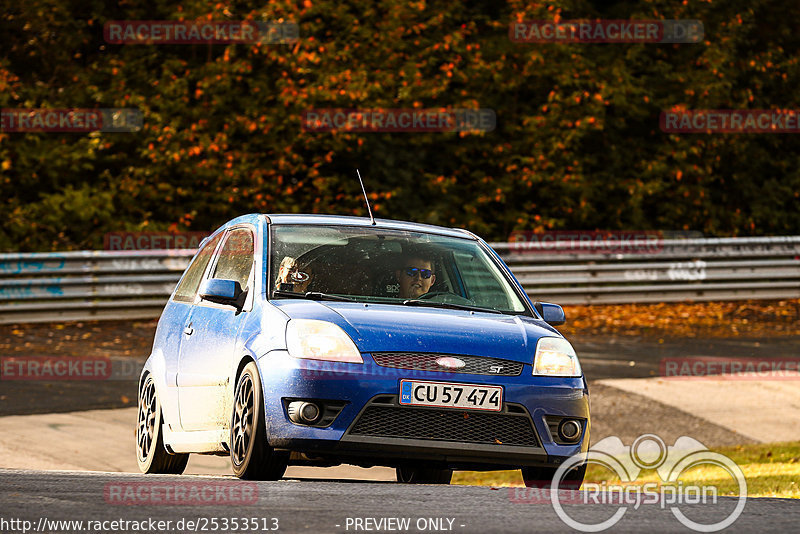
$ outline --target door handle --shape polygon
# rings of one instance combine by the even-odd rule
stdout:
[[[192,328],[191,323],[189,325],[184,328],[183,333],[188,336],[190,336],[194,333],[194,329]]]

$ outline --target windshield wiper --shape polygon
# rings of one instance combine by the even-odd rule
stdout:
[[[409,299],[402,302],[403,305],[412,306],[430,307],[448,309],[455,309],[469,311],[476,311],[500,314],[504,313],[495,309],[450,303],[446,303],[417,299]]]
[[[273,290],[273,298],[276,296],[294,298],[302,298],[312,300],[326,300],[333,301],[358,302],[355,300],[347,297],[331,294],[319,292],[313,292],[299,293],[290,291],[278,290]]]

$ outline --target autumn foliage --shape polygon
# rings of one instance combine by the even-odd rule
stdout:
[[[712,236],[800,234],[800,142],[790,134],[665,134],[658,127],[663,110],[797,108],[800,3],[770,0],[573,2],[411,2],[287,1],[205,3],[131,0],[118,5],[64,0],[27,0],[6,6],[0,14],[0,108],[137,108],[144,114],[144,127],[138,133],[0,133],[0,251],[101,248],[104,232],[117,231],[211,230],[234,215],[250,212],[302,212],[365,215],[354,170],[361,168],[377,216],[469,228],[491,240],[506,240],[513,230],[587,229],[696,230]],[[706,39],[698,44],[579,44],[513,43],[507,35],[510,21],[563,19],[700,19]],[[301,114],[309,109],[440,108],[495,109],[498,127],[489,133],[362,133],[302,131]],[[299,25],[299,40],[293,44],[119,45],[104,42],[104,23],[125,20],[293,21]]]
[[[582,306],[568,306],[564,309],[569,321],[558,329],[566,336],[635,336],[645,338],[660,338],[670,340],[677,338],[728,338],[765,339],[790,336],[800,336],[800,300],[795,299],[772,301],[709,302],[683,303],[631,304]]]

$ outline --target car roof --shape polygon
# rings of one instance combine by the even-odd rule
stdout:
[[[226,223],[226,227],[247,222],[254,223],[260,218],[264,218],[272,224],[293,224],[373,227],[371,220],[365,217],[358,217],[314,214],[248,214],[236,218]],[[476,239],[475,235],[465,229],[451,228],[412,222],[382,219],[375,219],[377,228],[414,231],[464,238]]]

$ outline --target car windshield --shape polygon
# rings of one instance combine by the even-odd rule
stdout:
[[[450,237],[420,232],[358,227],[311,225],[278,225],[270,225],[271,274],[270,295],[274,298],[308,298],[480,310],[517,314],[526,312],[526,307],[502,271],[477,241],[467,238]]]

